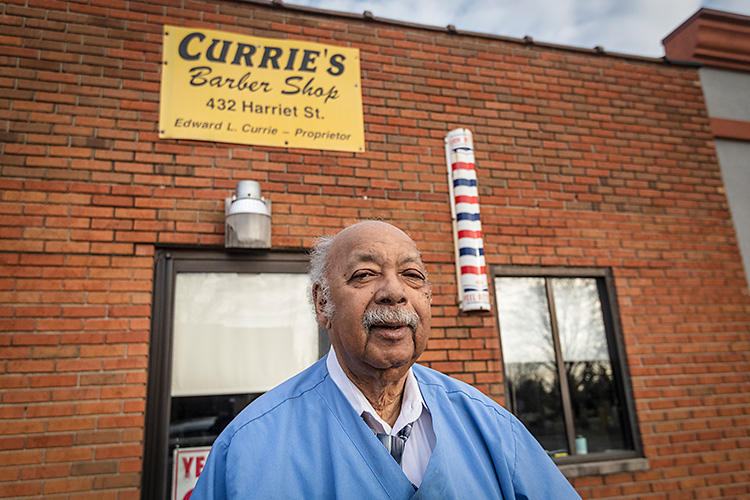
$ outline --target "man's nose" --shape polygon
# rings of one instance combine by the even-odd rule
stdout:
[[[379,304],[389,304],[393,305],[398,304],[405,304],[407,301],[404,285],[397,274],[393,273],[385,273],[381,278],[380,286],[375,295],[375,302]]]

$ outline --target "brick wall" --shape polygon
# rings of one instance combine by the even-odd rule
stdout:
[[[446,132],[461,125],[474,133],[486,258],[490,264],[610,267],[613,271],[648,471],[579,478],[572,481],[584,498],[694,499],[750,498],[750,301],[696,71],[693,67],[366,20],[359,16],[331,16],[260,2],[176,2],[9,0],[0,6],[0,415],[0,497],[95,498],[133,499],[139,497],[154,250],[159,245],[223,246],[223,201],[241,179],[257,179],[273,202],[273,247],[307,249],[313,237],[360,218],[383,217],[412,233],[423,251],[435,285],[433,333],[423,362],[471,383],[503,403],[502,370],[494,315],[461,315],[457,308],[443,142]],[[357,47],[361,53],[367,153],[351,154],[157,139],[162,24],[197,26],[260,36],[301,39]]]

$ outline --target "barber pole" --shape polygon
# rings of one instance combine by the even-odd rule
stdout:
[[[490,310],[490,302],[479,210],[473,142],[471,132],[467,129],[455,129],[447,134],[445,141],[455,252],[459,302],[462,311]]]

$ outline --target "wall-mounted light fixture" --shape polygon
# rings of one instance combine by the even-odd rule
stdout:
[[[260,185],[257,181],[245,180],[239,182],[237,186],[237,194],[225,200],[225,248],[271,248],[271,202],[262,197]]]

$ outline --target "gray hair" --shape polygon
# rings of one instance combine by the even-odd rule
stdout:
[[[308,297],[315,313],[315,306],[313,292],[313,288],[317,283],[321,288],[321,292],[326,302],[324,310],[327,317],[331,318],[334,312],[334,307],[330,299],[330,289],[327,280],[326,274],[330,266],[327,257],[335,236],[331,235],[325,235],[316,239],[311,249],[310,254],[309,279]]]

